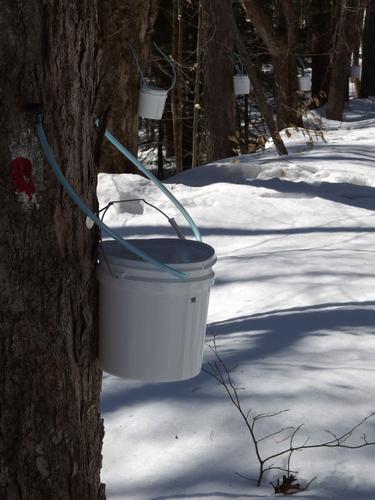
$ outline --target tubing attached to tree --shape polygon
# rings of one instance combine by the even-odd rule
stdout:
[[[170,273],[173,276],[182,280],[186,277],[185,273],[176,270],[166,264],[159,261],[125,240],[109,227],[100,220],[97,216],[83,201],[66,179],[57,163],[53,153],[49,145],[43,128],[40,111],[40,106],[33,106],[32,107],[34,113],[36,126],[39,139],[42,149],[50,165],[62,186],[70,197],[85,215],[91,219],[101,230],[110,236],[128,250],[139,257],[143,260],[148,262],[160,270]]]

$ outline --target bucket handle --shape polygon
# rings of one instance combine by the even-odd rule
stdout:
[[[104,218],[109,208],[115,204],[126,203],[141,201],[147,205],[153,208],[163,215],[167,219],[169,223],[176,233],[179,239],[186,239],[186,238],[176,221],[173,217],[169,218],[167,214],[158,207],[154,205],[146,200],[142,198],[134,198],[131,199],[111,201],[104,207],[98,211],[98,215],[103,212],[101,216],[101,221],[104,222]]]
[[[97,212],[98,218],[100,214],[100,219],[104,224],[104,219],[106,214],[110,207],[116,204],[133,202],[137,201],[141,201],[150,206],[162,214],[168,221],[180,239],[186,239],[181,229],[178,225],[174,218],[169,218],[168,215],[159,208],[142,198],[135,198],[131,199],[111,201],[104,207]],[[104,246],[102,245],[103,241],[100,232],[100,245],[102,249],[102,253],[103,259],[106,265],[108,270],[112,277],[117,278],[118,276],[114,273],[106,254]],[[90,218],[87,219],[91,220]]]

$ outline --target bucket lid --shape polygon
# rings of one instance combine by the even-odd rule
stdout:
[[[127,241],[144,252],[163,263],[179,267],[180,264],[183,267],[190,264],[206,263],[212,266],[216,260],[215,252],[213,248],[208,244],[193,240],[176,239],[168,238],[157,238],[155,239],[132,239]],[[152,264],[144,261],[138,256],[131,252],[116,241],[112,240],[102,242],[102,247],[99,251],[105,253],[105,257],[116,261],[132,261],[132,267],[153,268]]]
[[[141,90],[142,94],[143,93],[160,96],[167,96],[168,92],[168,90],[166,89],[158,88],[158,87],[142,85]]]

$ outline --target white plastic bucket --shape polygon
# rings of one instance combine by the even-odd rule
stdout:
[[[143,118],[161,120],[164,109],[166,100],[167,99],[168,91],[163,89],[143,85],[141,88],[139,98],[138,115]]]
[[[352,65],[351,68],[351,79],[361,79],[361,74],[362,70],[361,66],[357,65]]]
[[[298,79],[299,90],[302,92],[310,92],[311,90],[311,77],[307,76],[299,76]]]
[[[249,77],[246,75],[234,75],[233,78],[234,93],[236,96],[241,95],[245,95],[249,94],[251,86]]]
[[[206,244],[191,240],[170,239],[129,240],[132,244],[157,259],[186,274],[186,280],[182,281],[140,259],[115,241],[104,241],[99,252],[99,261],[97,274],[100,284],[99,314],[100,318],[99,349],[100,362],[104,371],[123,378],[155,382],[163,382],[183,380],[196,376],[201,370],[210,288],[215,280],[212,267],[216,261],[214,249]]]

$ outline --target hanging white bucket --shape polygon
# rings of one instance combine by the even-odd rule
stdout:
[[[311,90],[311,77],[307,76],[301,76],[299,77],[298,78],[298,82],[299,90],[302,92],[310,92]]]
[[[159,120],[163,117],[162,116],[168,94],[168,90],[143,85],[140,91],[138,111],[138,115],[141,117],[150,119]]]
[[[236,96],[241,95],[245,95],[249,94],[251,86],[250,80],[248,76],[246,75],[242,75],[238,74],[233,76],[233,79],[234,93]]]
[[[361,79],[361,74],[362,70],[361,66],[357,65],[352,65],[351,68],[351,79]]]
[[[216,261],[214,249],[208,245],[194,240],[166,239],[150,239],[146,240],[131,240],[132,244],[157,259],[186,274],[186,279],[182,281],[169,275],[137,257],[115,241],[104,241],[99,252],[99,262],[97,274],[100,284],[99,314],[100,318],[99,351],[100,362],[104,371],[123,378],[155,382],[163,382],[183,380],[196,376],[201,369],[210,288],[215,280],[212,267]]]

